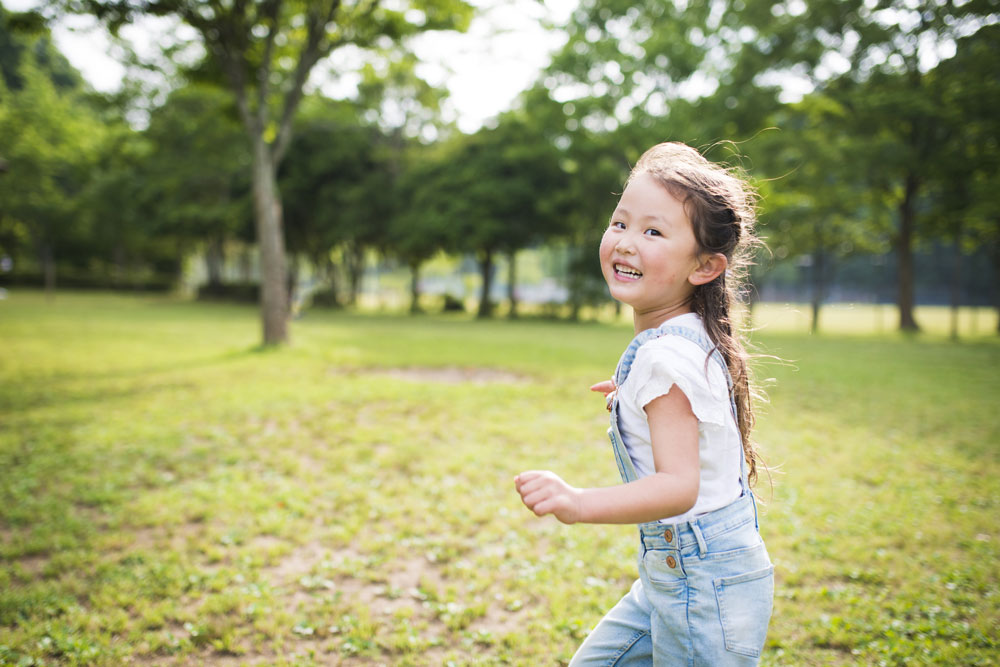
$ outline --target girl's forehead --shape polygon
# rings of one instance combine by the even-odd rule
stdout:
[[[654,175],[647,173],[641,173],[629,181],[618,202],[616,210],[628,210],[634,214],[644,215],[654,212],[662,216],[671,217],[679,213],[686,216],[683,202],[679,199],[663,184]]]

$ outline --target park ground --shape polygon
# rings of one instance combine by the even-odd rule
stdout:
[[[0,665],[555,665],[567,662],[578,642],[635,578],[633,527],[569,526],[534,517],[519,504],[512,477],[523,469],[548,467],[578,486],[616,483],[602,400],[586,388],[609,375],[631,332],[627,322],[477,321],[461,316],[309,311],[293,323],[290,347],[260,350],[257,310],[156,297],[12,291],[0,304]],[[948,341],[945,310],[920,309],[926,333],[906,337],[892,331],[892,318],[872,308],[829,308],[820,336],[804,333],[805,314],[793,308],[765,305],[755,312],[756,373],[769,398],[760,408],[757,437],[773,472],[759,483],[762,532],[776,567],[777,593],[763,665],[994,665],[1000,663],[1000,534],[996,530],[1000,496],[1000,347],[992,311],[965,312],[961,340]]]

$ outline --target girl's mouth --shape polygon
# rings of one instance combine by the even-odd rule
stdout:
[[[636,280],[642,277],[642,273],[635,269],[621,264],[614,264],[613,267],[616,276],[622,278],[629,280]]]

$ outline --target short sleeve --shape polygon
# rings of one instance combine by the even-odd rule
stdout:
[[[730,418],[728,388],[725,376],[716,362],[711,361],[706,365],[706,353],[697,345],[681,337],[667,335],[648,342],[640,348],[622,389],[631,393],[635,405],[642,408],[657,397],[667,394],[674,385],[678,386],[687,398],[698,421],[724,426]]]

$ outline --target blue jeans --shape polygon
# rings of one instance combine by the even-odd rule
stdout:
[[[645,665],[680,665],[714,667],[757,664],[764,643],[772,608],[774,579],[773,567],[757,528],[752,497],[746,493],[730,505],[682,524],[643,524],[640,528],[639,578],[619,603],[603,618],[574,655],[570,667]]]

